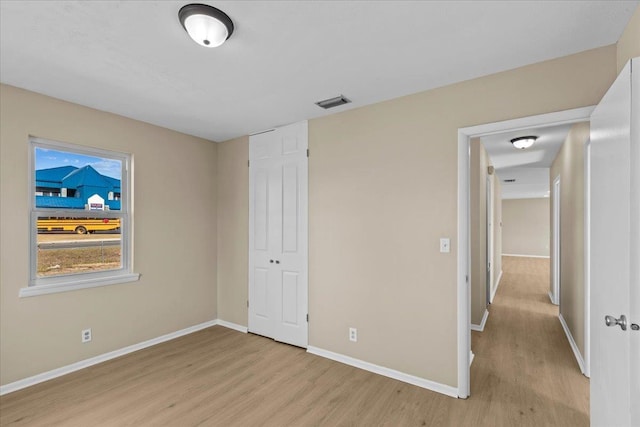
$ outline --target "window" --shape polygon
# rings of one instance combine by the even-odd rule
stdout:
[[[131,240],[132,220],[131,216],[130,155],[31,137],[30,141],[31,241],[31,274],[29,287],[21,289],[20,296],[29,296],[120,283],[137,280],[139,275],[132,272],[131,255],[132,251]]]

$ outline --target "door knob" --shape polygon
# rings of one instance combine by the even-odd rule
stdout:
[[[278,260],[276,260],[276,264],[279,264],[281,262]]]
[[[618,325],[620,326],[623,331],[627,330],[627,323],[626,316],[621,314],[619,320],[612,316],[606,314],[605,319],[606,326],[611,327]]]
[[[273,260],[268,261],[271,263],[272,263],[275,261]]]

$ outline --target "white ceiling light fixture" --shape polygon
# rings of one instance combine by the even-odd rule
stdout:
[[[183,27],[192,39],[201,46],[212,48],[220,46],[230,37],[234,30],[234,25],[229,16],[219,9],[203,4],[189,4],[182,7],[179,12],[179,20]]]
[[[512,139],[511,138],[511,142],[515,148],[520,149],[526,149],[532,146],[538,138],[537,136],[522,136],[524,137],[520,137]]]

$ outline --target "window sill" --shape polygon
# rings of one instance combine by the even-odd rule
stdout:
[[[86,279],[76,279],[65,282],[60,282],[52,284],[41,285],[37,285],[21,288],[19,292],[19,297],[29,297],[48,294],[64,292],[103,286],[139,281],[140,274],[134,273],[127,273],[110,276]]]

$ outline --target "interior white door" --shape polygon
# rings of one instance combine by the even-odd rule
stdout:
[[[640,426],[638,414],[638,388],[640,381],[638,366],[640,359],[638,343],[640,332],[631,328],[631,323],[640,324],[640,316],[638,295],[640,254],[638,250],[640,241],[638,204],[640,155],[638,132],[640,112],[638,108],[638,88],[640,84],[637,74],[633,75],[632,66],[638,63],[637,59],[625,67],[591,116],[590,199],[591,220],[590,224],[591,248],[590,264],[591,278],[591,426]],[[605,325],[605,315],[620,319],[623,314],[627,318],[626,330],[610,321],[611,326]],[[635,93],[632,98],[632,85]]]
[[[301,122],[250,137],[250,156],[249,295],[249,331],[297,346],[306,347],[308,339],[307,317],[308,297],[308,193],[307,122]]]

